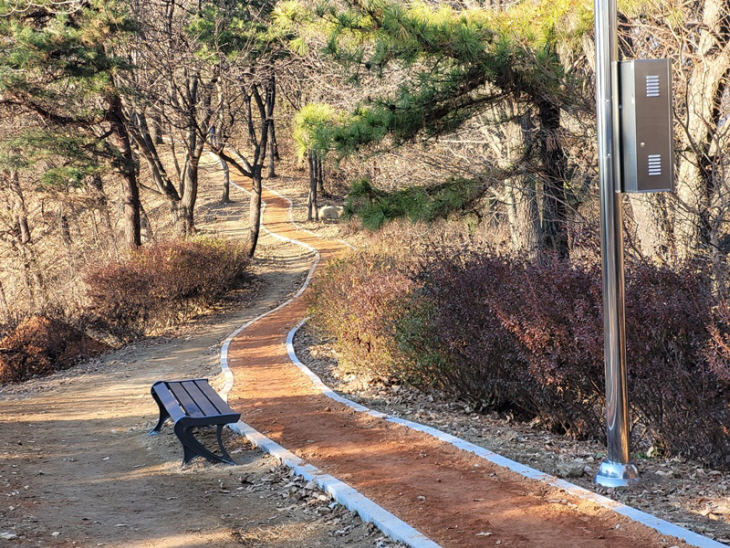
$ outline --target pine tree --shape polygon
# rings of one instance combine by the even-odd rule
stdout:
[[[80,183],[102,165],[109,165],[121,175],[124,185],[124,218],[127,243],[132,248],[140,245],[140,206],[135,163],[129,135],[121,110],[120,92],[116,85],[116,75],[129,68],[129,63],[114,54],[114,46],[127,37],[133,29],[122,7],[117,2],[80,1],[62,2],[16,2],[0,5],[0,108],[11,109],[18,115],[31,116],[43,121],[18,138],[26,141],[26,149],[22,154],[30,165],[49,155],[60,159],[59,166],[44,173],[42,179],[49,183]]]
[[[387,142],[391,147],[416,139],[428,139],[454,132],[467,121],[507,101],[517,104],[522,112],[532,112],[537,126],[537,156],[544,194],[543,248],[553,250],[561,256],[567,256],[565,181],[568,177],[567,157],[562,147],[561,107],[576,101],[571,92],[571,76],[565,72],[557,46],[580,37],[589,26],[590,15],[583,2],[572,0],[520,4],[503,13],[483,8],[461,9],[418,2],[403,3],[390,0],[358,0],[343,3],[329,3],[319,7],[316,19],[299,8],[280,8],[280,24],[292,26],[295,21],[310,21],[322,32],[328,32],[327,53],[348,69],[355,83],[365,74],[398,76],[402,82],[394,93],[369,98],[360,104],[350,116],[332,132],[331,140],[340,154],[347,154],[373,143]],[[571,29],[567,37],[562,30],[563,26]]]

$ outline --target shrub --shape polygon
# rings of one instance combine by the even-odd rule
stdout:
[[[61,320],[40,316],[34,316],[25,320],[0,341],[0,384],[23,381],[35,376],[48,374],[58,369],[66,368],[78,360],[102,349],[102,345],[84,335],[82,331]]]
[[[675,271],[647,266],[634,267],[627,279],[627,332],[629,363],[629,389],[635,415],[647,430],[651,442],[668,453],[687,455],[718,467],[730,468],[730,420],[728,358],[722,351],[720,333],[727,333],[727,316],[724,312],[725,308],[713,294],[710,274],[698,265],[689,264]]]
[[[399,323],[398,336],[407,362],[413,364],[412,377],[431,378],[430,382],[479,408],[497,410],[508,409],[525,419],[539,417],[546,426],[582,437],[594,434],[600,423],[601,398],[595,388],[596,370],[602,371],[602,363],[593,356],[595,337],[591,337],[591,327],[596,325],[600,301],[591,289],[591,271],[582,269],[555,270],[552,264],[528,265],[491,255],[481,255],[465,261],[451,259],[437,263],[424,271],[422,292],[414,298],[420,306],[409,308],[408,313]],[[424,322],[421,311],[425,300],[430,311]],[[414,316],[421,332],[412,331]],[[422,363],[425,357],[431,368],[424,370]],[[427,358],[436,354],[439,360]]]
[[[544,257],[535,264],[486,254],[462,257],[437,257],[416,271],[397,266],[388,257],[366,258],[357,255],[330,268],[325,282],[310,298],[316,324],[337,338],[337,347],[351,369],[365,368],[392,375],[417,386],[441,388],[481,409],[509,410],[524,419],[538,418],[546,427],[582,438],[604,436],[605,410],[601,269],[595,264],[573,264]],[[636,438],[669,454],[682,454],[719,467],[730,468],[730,309],[719,304],[712,291],[711,280],[698,266],[690,263],[674,270],[643,264],[626,268],[626,322],[629,394]]]
[[[386,378],[394,374],[398,363],[394,343],[394,320],[399,316],[402,299],[410,290],[413,285],[404,268],[399,266],[390,258],[378,255],[364,254],[353,255],[347,258],[334,261],[316,279],[307,295],[307,300],[314,324],[335,338],[342,366],[366,374]]]
[[[180,242],[167,242],[144,248],[134,254],[125,262],[114,263],[91,269],[86,273],[84,280],[88,287],[87,294],[89,301],[88,311],[94,316],[97,322],[111,330],[115,335],[127,338],[141,335],[150,328],[160,324],[171,324],[187,316],[198,307],[210,305],[245,278],[249,262],[243,246],[222,241],[197,239]]]

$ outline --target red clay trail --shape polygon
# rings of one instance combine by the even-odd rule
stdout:
[[[287,334],[307,314],[301,296],[287,306],[255,323],[234,339],[229,348],[229,364],[235,376],[235,385],[229,396],[229,403],[242,414],[242,420],[308,462],[347,483],[442,546],[464,548],[492,546],[541,548],[594,547],[628,548],[670,546],[682,543],[594,504],[574,499],[562,492],[494,465],[425,434],[357,412],[322,395],[289,359],[285,343]],[[322,240],[311,234],[297,229],[289,222],[288,202],[269,191],[264,191],[265,210],[264,223],[271,232],[304,242],[320,251],[323,264],[344,248],[341,243]]]

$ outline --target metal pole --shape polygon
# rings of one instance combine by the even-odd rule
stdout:
[[[624,299],[625,295],[619,160],[617,54],[617,17],[616,0],[594,0],[595,26],[597,123],[601,212],[601,236],[603,276],[604,342],[606,381],[607,439],[608,457],[601,464],[594,480],[598,484],[609,487],[626,486],[638,480],[638,472],[635,466],[629,463],[629,442]]]

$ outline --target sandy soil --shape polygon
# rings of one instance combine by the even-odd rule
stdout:
[[[266,240],[257,267],[258,283],[223,305],[219,315],[195,320],[175,334],[133,345],[60,374],[0,390],[0,541],[9,546],[159,546],[164,548],[210,546],[303,547],[388,546],[392,543],[308,484],[278,467],[273,460],[247,446],[229,434],[226,443],[238,466],[212,465],[199,460],[181,469],[182,451],[169,426],[161,436],[146,436],[156,421],[157,409],[148,393],[151,383],[160,378],[210,376],[216,387],[220,342],[239,325],[285,300],[299,285],[312,258],[298,248]],[[288,360],[283,343],[287,332],[306,313],[301,300],[243,332],[229,349],[237,381],[229,402],[243,414],[244,420],[316,466],[346,481],[445,547],[522,546],[560,547],[573,546],[599,547],[672,546],[681,544],[607,512],[495,467],[422,434],[360,414],[322,397]],[[212,187],[198,219],[204,230],[240,238],[246,203],[216,206]],[[269,195],[265,222],[270,229],[305,240],[322,249],[325,260],[341,247],[291,229],[284,202]]]
[[[200,459],[181,469],[182,448],[168,425],[160,436],[147,436],[159,412],[148,392],[153,381],[163,378],[210,377],[214,386],[220,386],[219,344],[238,326],[281,303],[299,287],[312,259],[299,248],[264,237],[256,271],[256,283],[219,306],[225,311],[211,317],[201,318],[166,336],[132,345],[52,376],[0,389],[0,546],[96,546],[186,548],[203,546],[310,547],[353,547],[394,546],[380,532],[331,501],[329,497],[277,465],[272,458],[248,447],[240,438],[228,432],[226,444],[238,466],[212,465]],[[215,203],[219,191],[212,186],[202,193],[199,223],[201,230],[241,238],[247,213],[244,199],[223,207]],[[203,438],[215,445],[212,432]]]

